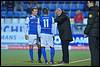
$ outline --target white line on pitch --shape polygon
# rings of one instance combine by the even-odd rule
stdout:
[[[82,60],[73,61],[68,64],[70,64],[74,63],[79,62],[90,60],[90,58]],[[53,65],[50,66],[56,66],[65,65],[63,64],[57,64]]]

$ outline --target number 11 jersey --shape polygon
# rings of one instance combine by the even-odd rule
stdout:
[[[53,18],[54,17],[52,17],[48,15],[49,16],[41,16],[40,19],[41,33],[49,34],[53,34],[52,30],[53,20],[54,22]]]

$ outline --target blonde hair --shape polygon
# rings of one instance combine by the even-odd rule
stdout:
[[[80,10],[77,10],[76,13],[77,14],[81,12]]]

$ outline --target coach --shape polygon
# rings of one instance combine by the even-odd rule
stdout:
[[[88,18],[87,25],[84,31],[84,35],[85,33],[88,38],[89,42],[89,46],[91,57],[91,65],[94,66],[99,66],[99,47],[100,49],[99,44],[99,6],[98,8],[95,4],[95,1],[88,1],[87,6],[88,4],[89,9],[89,13]]]
[[[70,24],[70,20],[68,16],[59,8],[58,7],[55,11],[56,16],[55,21],[56,23],[57,21],[57,27],[59,32],[60,40],[61,38],[62,50],[63,54],[62,59],[63,60],[58,63],[69,63],[69,49],[68,51],[69,42],[73,40],[72,38],[72,34]]]

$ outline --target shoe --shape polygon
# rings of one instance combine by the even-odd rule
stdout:
[[[53,60],[51,63],[50,61],[50,64],[54,64]]]
[[[38,60],[38,63],[42,63],[41,60]]]
[[[65,64],[70,62],[59,61],[61,62],[58,62],[58,64]]]
[[[45,63],[46,64],[48,64],[47,60]]]
[[[45,64],[48,64],[48,62],[45,62]]]
[[[31,60],[32,65],[33,64],[33,60]]]

